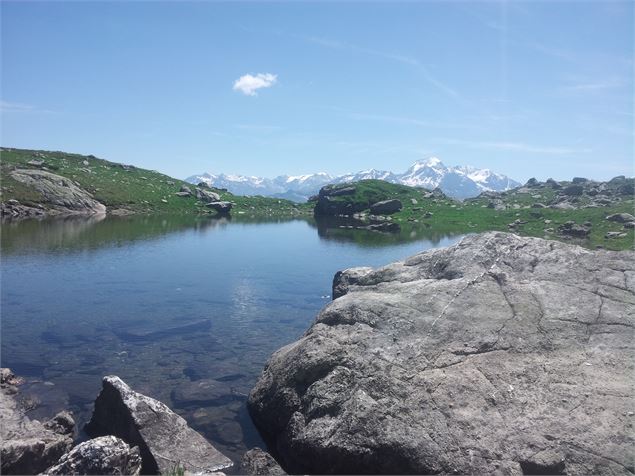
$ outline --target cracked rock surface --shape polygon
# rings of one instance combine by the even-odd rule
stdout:
[[[90,193],[84,190],[67,178],[45,171],[39,170],[19,169],[11,172],[11,177],[20,182],[32,187],[39,192],[47,203],[56,208],[58,212],[67,213],[100,214],[106,213],[106,206],[94,199]]]
[[[578,246],[502,233],[488,233],[467,237],[453,247],[425,252],[378,269],[358,268],[338,273],[334,282],[334,301],[323,309],[303,338],[275,352],[249,397],[249,411],[270,448],[289,473],[546,474],[631,474],[635,471],[634,398],[635,252],[589,251]]]
[[[138,447],[142,461],[141,474],[176,474],[179,467],[193,474],[210,474],[232,466],[232,461],[215,448],[201,435],[188,426],[185,420],[159,401],[134,391],[117,376],[105,376],[101,392],[96,400],[93,414],[90,421],[86,426],[87,433],[91,436],[113,435],[121,439],[131,446]]]
[[[62,456],[56,465],[46,471],[46,475],[129,475],[136,476],[140,474],[142,460],[137,447],[132,448],[122,440],[113,436],[104,436],[81,443],[70,451]]]

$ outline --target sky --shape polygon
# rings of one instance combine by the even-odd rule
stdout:
[[[181,178],[207,171],[270,177],[320,172],[339,174],[373,168],[402,172],[415,161],[436,155],[447,165],[468,165],[495,170],[523,182],[530,177],[564,179],[580,176],[602,180],[618,175],[634,176],[634,3],[630,1],[420,1],[402,2],[209,2],[1,2],[1,146],[74,152],[153,169]]]

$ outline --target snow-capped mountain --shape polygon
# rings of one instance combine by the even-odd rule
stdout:
[[[234,194],[243,195],[258,195],[273,196],[301,201],[317,193],[322,186],[334,183],[343,183],[369,179],[375,179],[432,190],[438,187],[450,196],[461,199],[476,196],[485,191],[503,191],[522,185],[505,175],[495,173],[487,169],[479,169],[469,166],[446,167],[439,158],[432,157],[426,160],[416,161],[405,173],[398,174],[388,171],[371,169],[339,176],[332,176],[324,172],[297,176],[282,175],[272,179],[257,177],[224,174],[214,175],[207,173],[188,177],[185,181],[196,184],[203,182],[217,188],[225,188]]]

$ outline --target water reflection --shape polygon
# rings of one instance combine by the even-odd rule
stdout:
[[[425,223],[421,224],[409,222],[398,224],[399,229],[395,231],[376,231],[367,229],[368,222],[348,218],[334,217],[317,217],[308,223],[316,229],[319,237],[326,240],[354,243],[359,246],[370,247],[378,247],[395,245],[425,240],[436,246],[448,238],[455,236],[460,236],[465,234],[446,230],[438,230]]]
[[[232,220],[173,216],[82,218],[5,223],[2,227],[2,348],[2,363],[30,379],[27,389],[43,402],[32,413],[34,417],[46,417],[70,407],[80,424],[88,419],[103,375],[118,374],[135,389],[167,403],[234,460],[248,448],[261,442],[246,412],[245,399],[271,353],[299,337],[330,298],[332,276],[338,270],[353,266],[379,266],[431,247],[451,244],[460,237],[439,237],[428,231],[414,234],[405,228],[397,235],[349,229],[310,220],[270,221],[240,217]]]

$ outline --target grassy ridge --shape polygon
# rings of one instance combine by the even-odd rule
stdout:
[[[633,229],[625,230],[622,224],[606,220],[606,216],[615,213],[634,213],[634,197],[627,197],[618,203],[604,207],[571,209],[531,208],[535,202],[549,202],[553,197],[554,191],[546,189],[539,190],[543,198],[537,199],[535,190],[529,193],[509,192],[502,198],[508,207],[505,211],[488,208],[489,198],[481,197],[460,202],[447,197],[433,197],[425,190],[374,180],[365,180],[355,183],[355,193],[350,195],[332,196],[331,200],[344,203],[363,203],[368,205],[377,201],[389,199],[400,199],[404,208],[391,216],[392,221],[408,227],[420,226],[445,234],[480,232],[493,230],[504,231],[512,231],[520,235],[540,237],[576,243],[589,248],[602,247],[615,250],[634,249],[635,234]],[[558,234],[558,226],[568,221],[573,221],[580,225],[587,221],[592,223],[591,231],[588,239],[570,239]],[[611,231],[627,233],[623,238],[605,238],[606,233]],[[511,229],[508,225],[517,220],[528,222]],[[583,207],[588,202],[583,198],[579,205]],[[544,231],[552,228],[552,232]]]
[[[73,180],[78,186],[92,194],[96,200],[106,205],[109,210],[123,209],[135,213],[187,214],[214,213],[193,197],[179,197],[174,195],[184,185],[195,188],[190,184],[155,171],[120,164],[90,156],[56,152],[1,148],[0,153],[0,171],[2,202],[13,198],[26,205],[45,204],[43,197],[35,190],[13,179],[10,175],[10,171],[19,168],[35,168],[26,164],[33,160],[43,161],[47,170]],[[265,197],[250,197],[236,196],[224,190],[215,190],[223,200],[234,202],[235,207],[232,213],[277,216],[292,216],[310,213],[309,205],[299,205],[289,201]]]
[[[488,208],[489,198],[481,197],[460,202],[441,196],[435,196],[424,190],[377,180],[366,180],[351,184],[344,184],[339,187],[355,186],[354,194],[331,197],[336,201],[344,203],[359,203],[366,207],[378,201],[395,198],[401,200],[404,209],[391,216],[392,220],[408,230],[425,229],[442,234],[453,234],[493,230],[510,231],[509,224],[517,220],[527,222],[510,229],[518,234],[571,241],[590,248],[600,246],[610,249],[635,249],[634,229],[625,230],[622,224],[605,220],[607,215],[615,213],[633,213],[634,205],[633,196],[604,207],[583,208],[589,200],[583,196],[577,209],[531,208],[535,202],[549,202],[554,196],[554,190],[540,189],[538,199],[535,191],[526,192],[512,191],[503,195],[502,199],[508,208],[504,210]],[[9,171],[19,168],[34,168],[26,163],[33,160],[43,161],[46,168],[52,172],[71,179],[108,207],[109,211],[120,209],[142,214],[216,214],[193,197],[179,197],[174,194],[184,185],[195,188],[185,182],[154,171],[118,164],[91,156],[54,152],[1,148],[0,153],[0,173],[2,201],[14,199],[28,206],[46,202],[38,192],[12,178]],[[234,202],[233,216],[292,217],[311,215],[313,204],[298,204],[277,198],[236,196],[226,191],[213,189],[225,200]],[[558,234],[558,226],[568,221],[579,223],[592,222],[589,239],[569,239]],[[605,238],[607,232],[626,233],[623,237]]]

